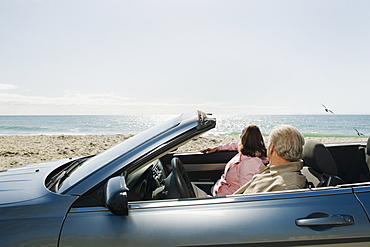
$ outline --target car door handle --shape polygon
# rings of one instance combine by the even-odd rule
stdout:
[[[296,225],[299,226],[307,227],[314,226],[342,226],[354,224],[354,220],[352,216],[350,215],[328,215],[324,217],[310,217],[298,219],[296,221]]]

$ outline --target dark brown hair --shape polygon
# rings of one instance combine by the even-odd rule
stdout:
[[[253,157],[266,157],[267,153],[267,152],[262,135],[258,126],[254,125],[250,125],[244,129],[240,138],[241,138],[240,152],[244,155],[250,156]]]

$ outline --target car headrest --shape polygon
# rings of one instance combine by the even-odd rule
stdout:
[[[307,140],[305,146],[304,144],[303,153],[303,159],[306,166],[310,167],[318,172],[337,176],[338,175],[338,171],[335,160],[334,159],[328,149],[321,143],[315,140]]]
[[[370,136],[367,142],[366,149],[366,154],[370,156]]]

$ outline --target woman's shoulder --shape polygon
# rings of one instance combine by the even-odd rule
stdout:
[[[242,155],[241,157],[241,161],[259,163],[261,163],[265,165],[266,164],[268,164],[268,158],[266,157],[253,157],[245,155]]]

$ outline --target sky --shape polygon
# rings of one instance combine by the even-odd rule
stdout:
[[[328,107],[336,114],[370,114],[369,102],[370,82],[370,0],[299,0],[133,0],[1,0],[0,8],[0,115],[133,115],[170,115],[195,110],[200,110],[219,115],[279,114],[326,114],[321,103]]]

